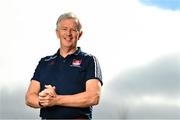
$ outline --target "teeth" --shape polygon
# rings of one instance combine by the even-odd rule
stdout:
[[[71,38],[65,38],[65,40],[71,40]]]

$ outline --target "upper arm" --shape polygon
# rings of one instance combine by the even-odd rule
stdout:
[[[89,79],[86,83],[86,93],[88,97],[87,97],[89,100],[91,104],[89,105],[97,105],[99,103],[101,92],[101,84],[99,80],[97,79]]]
[[[86,81],[87,79],[86,84],[86,91],[89,92],[89,91],[92,92],[100,94],[101,90],[101,86],[103,85],[102,79],[102,75],[100,66],[98,61],[96,57],[95,56],[91,56],[89,60],[89,64],[87,68]]]
[[[91,79],[87,81],[86,84],[86,91],[89,92],[95,92],[100,93],[101,91],[101,84],[99,80],[95,79]]]
[[[89,56],[88,66],[87,67],[85,79],[87,83],[92,82],[97,84],[98,83],[99,84],[100,82],[102,86],[103,85],[102,78],[102,74],[101,70],[100,65],[96,57],[95,56],[91,56],[90,58]],[[91,81],[92,80],[94,81]]]

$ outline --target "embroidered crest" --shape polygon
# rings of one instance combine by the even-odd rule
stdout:
[[[72,66],[80,67],[82,60],[73,59],[72,64]]]

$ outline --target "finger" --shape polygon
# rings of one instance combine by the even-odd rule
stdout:
[[[54,91],[56,88],[54,85],[53,87]]]
[[[54,96],[53,92],[54,93],[55,92],[49,89],[46,89],[44,90],[47,95]]]
[[[39,96],[44,97],[48,95],[45,90],[44,90],[40,92],[39,95]]]
[[[40,96],[39,95],[39,100],[42,101],[49,100],[53,99],[53,96],[48,95],[44,97]]]
[[[44,90],[45,92],[46,93],[51,96],[54,97],[52,96],[56,96],[55,87],[56,86],[52,87],[48,87]]]
[[[45,85],[45,88],[55,90],[55,86],[47,85]]]
[[[51,101],[50,99],[47,99],[43,100],[39,100],[40,103],[44,106],[45,105],[49,105]]]
[[[40,104],[44,107],[48,107],[49,104],[47,102],[43,102]]]
[[[39,96],[45,96],[44,90],[43,92],[42,90],[39,94]]]
[[[46,97],[43,97],[39,96],[39,100],[41,101],[46,100]]]
[[[50,100],[39,100],[40,103],[49,103]]]
[[[45,85],[45,88],[52,88],[52,86],[50,85]]]
[[[47,105],[48,104],[44,101],[39,101],[41,105],[41,106],[46,107]]]
[[[46,86],[44,87],[46,87],[45,92],[51,95],[52,95],[53,92],[54,94],[54,88],[50,85]]]
[[[43,91],[47,94],[50,94],[52,92],[48,89],[46,89]]]
[[[41,102],[43,102],[47,99],[44,97],[40,97],[39,95],[39,101]]]

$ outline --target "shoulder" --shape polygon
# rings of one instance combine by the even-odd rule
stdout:
[[[88,63],[96,63],[98,60],[95,55],[90,54],[85,52],[81,52],[80,56]]]
[[[48,62],[56,59],[57,58],[57,54],[52,55],[46,56],[41,58],[40,62],[44,62],[42,63],[47,62]]]
[[[76,47],[79,49],[75,52],[75,56],[76,55],[82,58],[88,59],[92,59],[94,56],[95,58],[95,56],[86,52],[82,51],[83,50],[79,47]]]
[[[81,52],[79,55],[85,59],[89,60],[94,58],[95,56],[91,54],[85,52]]]

